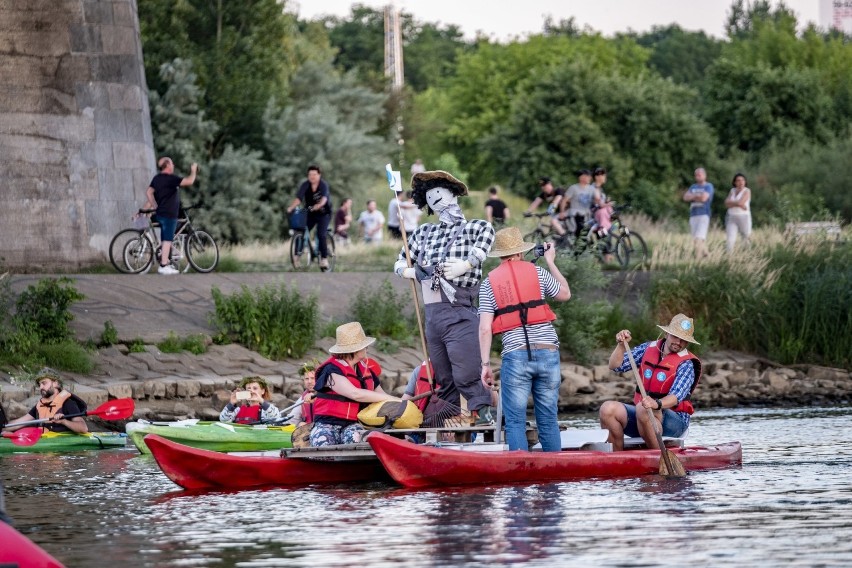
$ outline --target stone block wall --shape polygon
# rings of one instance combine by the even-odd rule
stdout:
[[[156,167],[135,0],[0,0],[0,193],[4,201],[0,213],[0,256],[5,267],[34,270],[77,267],[105,261],[110,240],[144,201],[145,190]]]

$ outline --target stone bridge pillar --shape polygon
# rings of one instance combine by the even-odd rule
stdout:
[[[146,83],[144,75],[136,0],[0,0],[0,202],[0,256],[5,267],[35,269],[73,268],[105,261],[109,243],[115,231],[128,224],[129,215],[144,202],[144,194],[155,167]]]

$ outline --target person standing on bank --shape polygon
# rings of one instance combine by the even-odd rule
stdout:
[[[714,187],[712,183],[708,183],[705,168],[697,168],[694,173],[695,182],[684,194],[682,199],[690,204],[690,228],[694,243],[696,253],[703,258],[709,254],[706,245],[706,240],[709,229],[711,212],[711,205],[714,193]]]
[[[569,285],[555,264],[556,248],[550,243],[544,244],[543,256],[547,265],[547,270],[523,259],[524,253],[535,247],[534,243],[524,242],[519,228],[512,227],[497,231],[494,246],[487,256],[500,258],[501,264],[489,273],[479,291],[479,323],[480,357],[482,363],[481,380],[490,387],[493,377],[489,361],[493,335],[502,333],[501,392],[506,429],[506,439],[510,450],[529,450],[526,434],[526,410],[529,396],[532,391],[537,426],[543,451],[561,451],[561,441],[557,419],[558,394],[561,381],[559,343],[556,331],[552,323],[557,318],[546,302],[547,297],[561,302],[568,301],[571,296]]]
[[[59,373],[49,368],[43,368],[35,375],[34,380],[39,390],[40,398],[34,407],[25,415],[6,424],[6,430],[16,430],[15,423],[43,419],[51,420],[42,425],[43,431],[84,433],[88,432],[88,427],[83,418],[79,416],[68,419],[64,416],[85,412],[87,407],[84,401],[72,393],[63,389],[62,380]]]
[[[321,179],[321,171],[318,165],[310,165],[307,170],[307,180],[300,185],[296,196],[286,210],[289,215],[297,206],[304,204],[308,211],[306,230],[311,231],[315,225],[319,243],[320,267],[323,272],[329,268],[327,239],[329,223],[331,219],[332,207],[329,186],[325,180]]]
[[[634,405],[624,404],[618,401],[605,401],[600,410],[600,426],[609,431],[608,442],[612,444],[614,452],[623,450],[624,436],[641,437],[649,448],[658,449],[654,427],[666,437],[683,437],[689,426],[690,418],[694,411],[690,398],[700,380],[702,367],[700,360],[686,349],[688,343],[699,344],[694,338],[694,320],[683,314],[676,314],[668,326],[657,325],[666,335],[664,339],[644,343],[632,349],[633,358],[639,366],[640,377],[643,382],[647,395],[643,398],[637,386],[634,396]],[[629,342],[632,337],[629,330],[621,330],[615,336],[617,344],[609,359],[609,368],[618,373],[631,371],[631,364],[623,342]],[[639,404],[654,411],[655,424],[649,423],[648,412],[636,412]]]
[[[504,201],[498,197],[499,190],[497,186],[493,186],[489,188],[489,198],[485,204],[486,221],[495,226],[503,226],[511,216],[509,208]]]
[[[750,208],[751,191],[746,185],[747,181],[745,175],[737,172],[733,179],[732,188],[724,203],[727,208],[726,224],[727,253],[733,252],[738,233],[742,234],[748,246],[752,227],[752,220]]]
[[[177,226],[180,207],[179,188],[191,186],[195,182],[198,168],[196,163],[191,164],[189,177],[182,177],[174,175],[174,164],[171,158],[162,156],[158,162],[159,173],[153,177],[146,192],[147,201],[144,209],[156,209],[156,218],[161,228],[161,257],[159,263],[158,273],[167,275],[178,274],[178,270],[171,265],[170,258],[171,248]]]

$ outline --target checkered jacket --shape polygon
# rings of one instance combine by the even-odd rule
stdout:
[[[443,223],[434,224],[430,223],[421,225],[413,234],[409,235],[409,246],[412,263],[416,263],[422,252],[421,267],[432,267],[449,258],[467,259],[474,268],[450,282],[459,287],[472,287],[478,285],[482,277],[481,266],[494,243],[495,233],[490,223],[480,219],[468,220],[445,256],[444,252],[456,226]],[[405,260],[405,251],[403,247],[399,255],[399,260]]]

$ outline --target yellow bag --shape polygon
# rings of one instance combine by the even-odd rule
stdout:
[[[384,401],[371,404],[359,412],[357,416],[360,423],[369,428],[380,428],[385,426],[389,417],[399,416],[392,424],[393,428],[402,429],[417,428],[423,423],[423,414],[415,404],[410,401]],[[400,414],[400,404],[405,405],[404,411]]]

